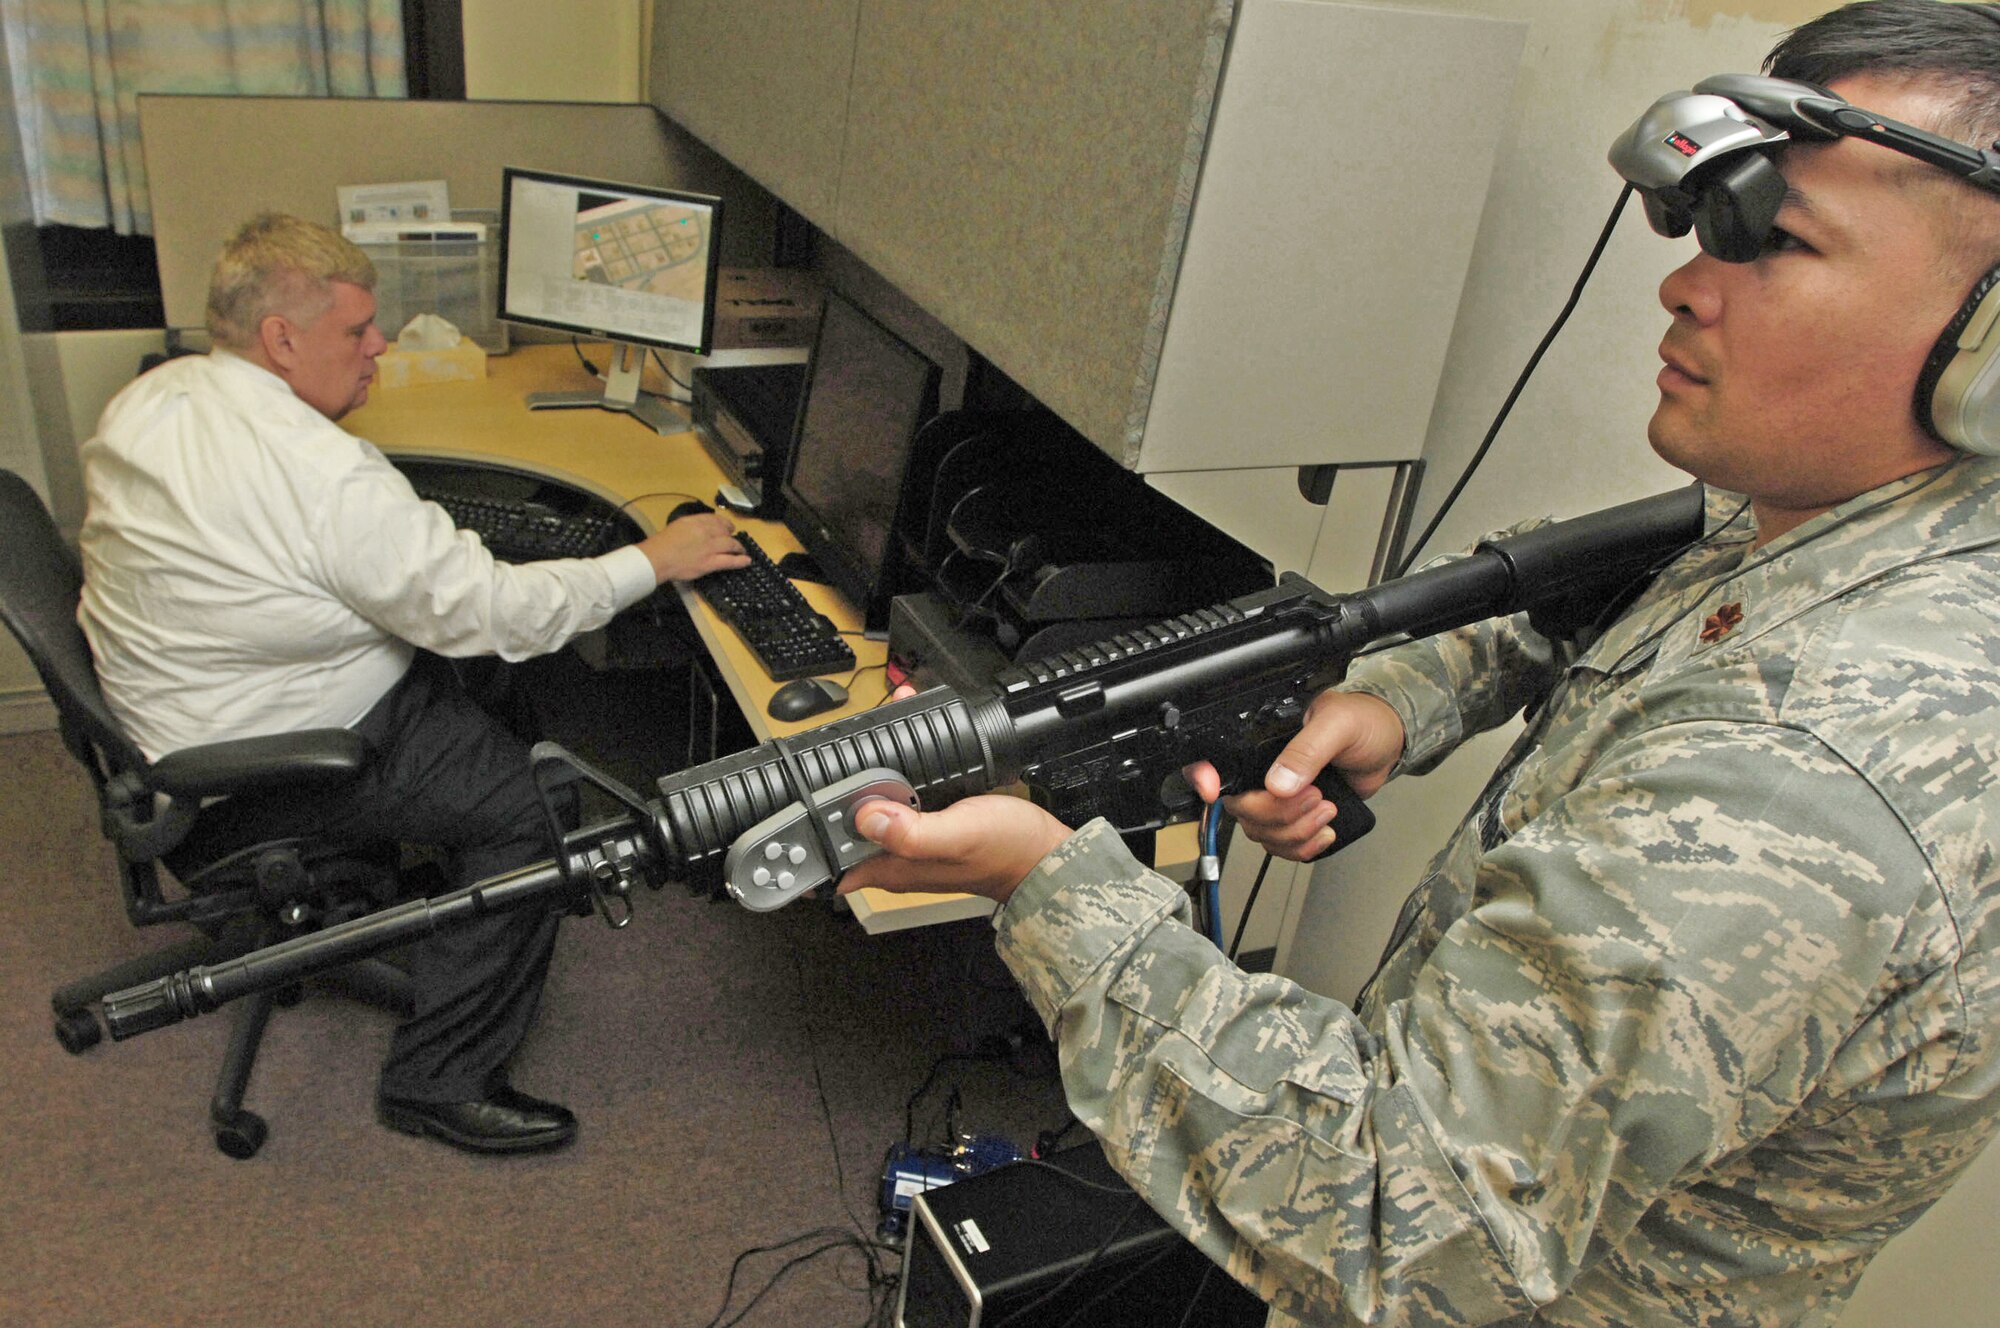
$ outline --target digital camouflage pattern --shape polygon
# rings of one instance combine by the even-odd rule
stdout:
[[[1593,643],[1552,645],[1519,621],[1496,621],[1368,657],[1344,684],[1392,703],[1410,734],[1401,774],[1427,770],[1465,738],[1531,707],[1527,730],[1410,899],[1357,1014],[1276,977],[1241,974],[1190,928],[1182,889],[1138,867],[1102,822],[1083,829],[1042,863],[995,918],[1000,952],[1058,1038],[1070,1103],[1130,1181],[1212,1257],[1286,1316],[1314,1324],[1780,1325],[1832,1323],[1873,1252],[1941,1195],[1993,1133],[2000,1100],[2000,883],[1995,862],[2000,754],[2000,461],[1966,459],[1866,494],[1756,550],[1741,499],[1710,494],[1709,532]]]

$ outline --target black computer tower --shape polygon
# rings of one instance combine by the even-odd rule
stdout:
[[[1171,1229],[1115,1175],[1095,1141],[1051,1156],[1045,1164],[1019,1162],[915,1196],[896,1328],[1037,1328],[1084,1323],[1096,1328],[1152,1328],[1184,1322],[1204,1328],[1262,1328],[1268,1308]]]

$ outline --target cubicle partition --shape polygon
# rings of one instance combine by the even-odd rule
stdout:
[[[1505,116],[1452,108],[1506,108],[1528,25],[1480,16],[1318,0],[1111,0],[1062,6],[1031,0],[658,0],[652,56],[652,95],[662,110],[749,172],[1123,465],[1145,473],[1403,462],[1420,453]]]
[[[588,175],[614,181],[682,187],[723,195],[727,205],[723,260],[729,266],[761,266],[771,261],[777,206],[768,192],[650,106],[535,102],[463,102],[320,98],[148,95],[139,98],[142,141],[151,189],[162,294],[169,328],[201,327],[208,277],[217,252],[236,224],[262,210],[280,210],[333,225],[337,186],[443,178],[455,208],[498,209],[503,166],[514,165]]]
[[[654,27],[652,94],[662,109],[756,177],[1121,462],[1136,401],[1141,417],[1173,284],[1233,10],[1232,0],[1113,0],[1056,6],[1027,0],[659,0]]]

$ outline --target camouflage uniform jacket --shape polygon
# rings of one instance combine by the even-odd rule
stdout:
[[[1137,866],[1101,821],[1083,829],[1038,866],[994,919],[1002,955],[1058,1038],[1070,1103],[1135,1188],[1286,1321],[1387,1324],[1760,1325],[1832,1323],[1873,1251],[1943,1192],[1995,1130],[2000,1072],[2000,799],[1991,774],[2000,761],[2000,461],[1965,460],[1862,496],[1753,552],[1741,500],[1710,494],[1709,531],[1587,649],[1553,646],[1519,622],[1493,622],[1368,657],[1345,684],[1391,702],[1410,735],[1400,773],[1426,770],[1467,736],[1528,709],[1528,729],[1411,897],[1357,1013],[1275,976],[1241,974],[1188,925],[1183,890]]]

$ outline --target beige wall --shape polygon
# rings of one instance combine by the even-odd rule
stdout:
[[[646,0],[566,0],[558,6],[542,0],[463,0],[462,16],[468,98],[635,103],[645,100],[642,73],[643,32],[650,5]]]

